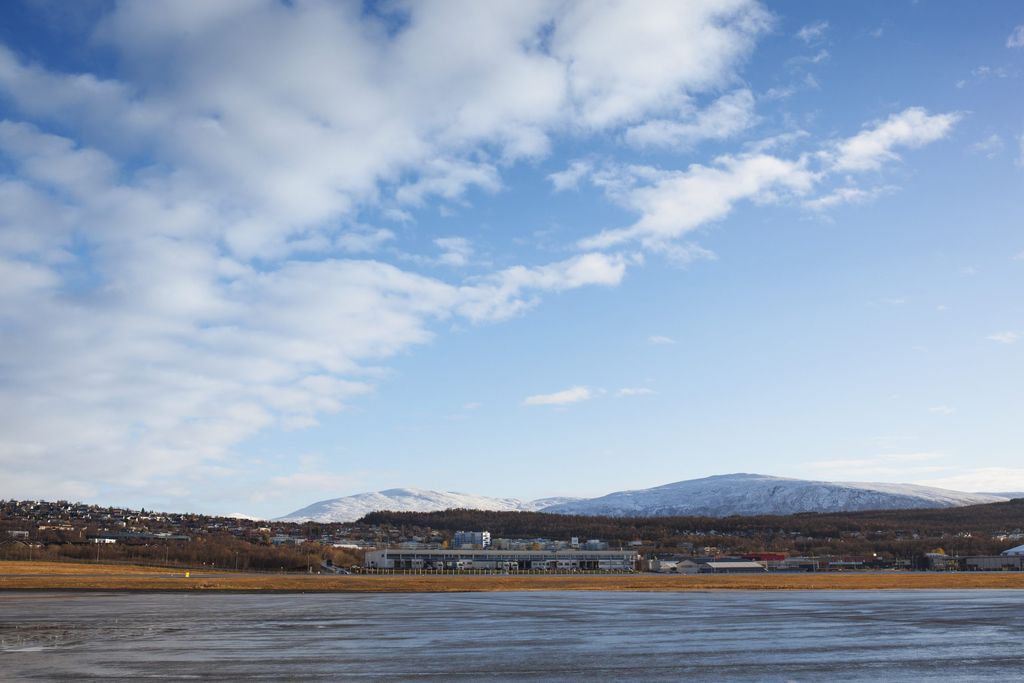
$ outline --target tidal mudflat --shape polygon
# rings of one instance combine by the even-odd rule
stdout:
[[[435,594],[301,594],[0,592],[0,669],[7,680],[97,679],[320,680],[677,680],[681,678],[772,681],[839,680],[1010,680],[1019,676],[1024,625],[1024,592],[982,589],[966,591],[745,591],[672,593],[618,592],[518,592]]]

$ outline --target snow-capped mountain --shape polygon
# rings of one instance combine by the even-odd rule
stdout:
[[[1006,497],[975,493],[968,493],[908,484],[862,483],[810,481],[753,474],[731,474],[677,482],[649,489],[615,492],[602,497],[554,505],[544,508],[543,512],[589,515],[621,516],[695,515],[720,517],[729,515],[790,514],[801,512],[841,512],[886,509],[941,508],[1004,501]]]
[[[427,512],[459,508],[483,510],[516,511],[535,511],[554,505],[567,503],[577,499],[563,497],[547,498],[530,501],[508,498],[498,498],[455,492],[443,492],[410,488],[398,488],[366,493],[320,501],[284,516],[279,521],[352,522],[369,513],[382,510]]]
[[[243,513],[238,512],[235,512],[224,515],[229,518],[239,519],[243,520],[252,521],[261,521],[263,518],[253,516]]]
[[[507,511],[539,511],[564,514],[622,516],[690,515],[720,517],[733,515],[790,514],[801,512],[843,512],[869,510],[955,507],[1009,500],[1009,495],[969,493],[909,484],[865,483],[812,481],[753,474],[731,474],[683,481],[647,489],[617,492],[593,499],[563,498],[546,498],[528,501],[512,498],[497,498],[464,493],[402,488],[360,494],[321,501],[281,517],[280,521],[350,522],[369,513],[380,510],[430,512],[456,508]]]

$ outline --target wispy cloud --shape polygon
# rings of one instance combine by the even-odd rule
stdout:
[[[892,186],[878,187],[864,189],[851,186],[838,188],[827,194],[811,199],[803,201],[802,205],[806,208],[815,211],[825,211],[844,204],[861,204],[868,203],[881,196],[893,192],[899,189]]]
[[[823,40],[829,28],[829,21],[821,20],[806,25],[800,28],[796,35],[799,39],[808,44],[813,44]]]
[[[561,171],[552,173],[547,176],[548,179],[552,184],[555,191],[559,192],[578,188],[580,181],[590,173],[592,169],[592,163],[586,160],[575,160],[567,168]]]
[[[944,405],[936,405],[938,406],[933,406],[928,409],[930,413],[942,415],[951,415],[956,412],[954,408]]]
[[[946,471],[951,468],[944,462],[948,456],[938,452],[905,452],[901,453],[885,453],[861,458],[827,459],[803,463],[805,467],[817,472],[819,477],[836,480],[864,480],[872,478],[905,481],[924,475]]]
[[[995,158],[1004,149],[1004,143],[1001,137],[993,132],[990,136],[971,145],[969,149],[971,152],[982,155],[990,159]]]
[[[672,345],[677,343],[675,339],[662,335],[652,335],[647,338],[648,343],[655,345]]]
[[[746,88],[722,96],[703,110],[678,119],[656,119],[630,128],[624,136],[630,144],[642,147],[671,147],[684,149],[704,140],[724,140],[745,130],[756,122],[754,95]]]
[[[832,165],[835,171],[862,171],[879,169],[884,162],[900,159],[893,149],[899,147],[917,148],[946,137],[962,116],[958,113],[929,115],[923,108],[911,107],[837,144]]]
[[[438,238],[433,241],[436,246],[442,250],[442,254],[438,257],[438,261],[442,264],[457,267],[465,266],[469,264],[469,260],[473,253],[473,248],[468,239],[461,237],[446,237],[444,238]]]
[[[924,485],[963,491],[986,492],[996,493],[1003,492],[1016,492],[1024,490],[1024,468],[1000,467],[982,467],[980,468],[961,468],[956,472],[941,478],[930,478],[914,482]]]
[[[632,397],[637,396],[652,395],[656,393],[654,390],[646,387],[627,387],[619,389],[616,393],[616,396],[621,397]]]
[[[644,249],[660,252],[688,233],[727,217],[740,202],[779,203],[806,197],[830,175],[880,170],[885,163],[899,161],[898,148],[917,148],[946,137],[961,117],[960,113],[930,114],[920,107],[911,107],[866,127],[854,136],[833,143],[816,152],[788,159],[764,153],[719,156],[710,165],[694,164],[683,170],[665,170],[651,166],[609,164],[593,174],[593,180],[611,200],[639,214],[638,220],[626,227],[611,228],[577,241],[580,248],[602,250],[631,242],[639,242]],[[828,202],[842,201],[842,193]]]
[[[568,389],[548,394],[540,394],[529,396],[523,400],[523,404],[529,406],[538,406],[553,405],[558,406],[571,404],[592,399],[597,393],[586,386],[575,386]]]
[[[1017,25],[1008,37],[1006,41],[1006,48],[1024,48],[1024,25]]]
[[[987,339],[1004,344],[1012,344],[1018,341],[1021,337],[1020,333],[1013,331],[1005,331],[996,333],[988,335]]]

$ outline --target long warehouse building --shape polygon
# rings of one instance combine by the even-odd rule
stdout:
[[[422,570],[467,570],[471,569],[525,571],[530,570],[557,571],[633,571],[639,556],[635,552],[620,550],[587,551],[571,550],[546,551],[538,550],[430,550],[383,549],[366,552],[365,567],[377,569]]]

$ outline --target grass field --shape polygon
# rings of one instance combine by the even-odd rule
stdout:
[[[130,566],[32,562],[0,562],[0,590],[209,591],[280,592],[452,592],[588,590],[599,591],[790,590],[823,589],[925,589],[1024,588],[1024,573],[847,573],[673,576],[644,574],[587,576],[443,576],[399,575],[377,576],[333,576],[290,574],[257,574],[193,571],[190,579],[180,570]]]

